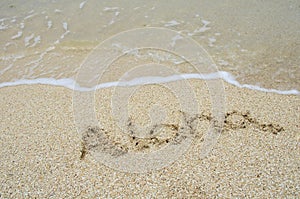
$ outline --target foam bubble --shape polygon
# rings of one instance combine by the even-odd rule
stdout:
[[[180,24],[180,23],[175,20],[172,20],[168,22],[163,26],[167,27],[176,26]]]
[[[0,75],[2,75],[7,71],[13,67],[15,65],[12,63],[7,66],[7,67],[0,71]]]
[[[68,31],[68,23],[67,22],[63,22],[63,27],[65,31]]]
[[[203,25],[202,27],[195,29],[192,33],[188,33],[189,36],[192,36],[196,34],[197,33],[202,33],[210,29],[211,28],[207,26],[211,23],[209,21],[205,20],[201,20],[201,21]]]
[[[39,43],[41,42],[41,37],[40,36],[36,36],[35,38],[34,36],[34,41],[32,45],[30,45],[30,47],[34,47],[35,46]]]
[[[3,21],[0,25],[0,30],[3,30],[8,29],[8,25],[5,25]]]
[[[52,26],[52,21],[50,19],[47,23],[48,27],[49,30]]]
[[[216,38],[214,37],[208,38],[209,40],[209,45],[211,48],[216,41]]]
[[[25,25],[23,22],[21,23],[20,24],[20,29],[24,29]]]
[[[62,13],[62,10],[56,9],[53,11],[56,13]]]
[[[33,17],[37,15],[37,13],[33,14],[31,14],[25,17],[24,20],[26,20]],[[28,13],[32,13],[34,12],[30,12]]]
[[[68,23],[67,22],[63,22],[63,29],[66,31],[59,37],[61,38],[57,40],[53,43],[56,44],[60,43],[60,41],[62,38],[63,40],[65,36],[69,33],[71,32],[68,30]]]
[[[102,10],[105,11],[115,11],[119,9],[118,7],[106,7]]]
[[[25,45],[26,48],[30,43],[30,41],[34,38],[34,34],[33,33],[29,36],[25,37],[24,41]]]
[[[23,33],[22,31],[17,31],[19,32],[15,35],[10,38],[12,39],[16,39],[21,37]]]
[[[86,1],[88,0],[81,2],[79,6],[80,9],[83,9],[84,5],[88,2]]]
[[[180,35],[178,35],[174,36],[171,40],[172,40],[171,45],[173,48],[175,45],[177,40],[183,39],[184,38]]]

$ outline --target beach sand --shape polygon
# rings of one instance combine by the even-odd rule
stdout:
[[[172,164],[159,170],[155,170],[145,173],[131,173],[119,171],[104,165],[94,156],[88,139],[85,138],[86,132],[78,132],[75,124],[72,103],[73,91],[62,87],[42,85],[26,85],[0,88],[0,108],[1,112],[0,127],[0,198],[101,198],[105,197],[140,198],[150,197],[165,198],[175,197],[180,198],[212,198],[216,197],[225,198],[235,197],[242,198],[300,198],[300,130],[299,126],[300,116],[300,97],[293,95],[281,95],[238,88],[224,82],[226,97],[226,122],[217,143],[209,155],[204,158],[200,157],[203,140],[202,134],[208,129],[210,121],[210,106],[209,94],[202,80],[189,80],[198,99],[200,117],[198,127],[193,130],[200,135],[195,137],[189,149]],[[140,140],[144,147],[136,146],[136,140],[132,140],[128,134],[124,135],[118,133],[118,129],[110,113],[111,98],[114,88],[108,88],[96,91],[96,102],[97,118],[102,122],[103,128],[109,135],[112,141],[130,151],[140,151],[145,149],[145,153],[163,145],[158,145]],[[146,85],[133,96],[130,101],[132,120],[141,124],[147,123],[147,115],[143,112],[143,108],[149,108],[153,104],[145,102],[158,100],[161,106],[165,107],[167,121],[171,124],[176,124],[177,102],[168,91],[164,97],[158,98],[162,88],[151,85]],[[172,131],[176,131],[179,127],[169,125]],[[162,137],[163,142],[167,139]]]

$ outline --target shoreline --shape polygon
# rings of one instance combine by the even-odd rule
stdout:
[[[102,83],[97,85],[92,88],[83,87],[79,86],[75,79],[69,78],[64,78],[60,79],[50,78],[25,79],[23,79],[11,82],[4,82],[0,83],[0,88],[23,85],[34,85],[41,84],[39,85],[61,86],[72,90],[81,91],[91,91],[99,89],[121,86],[121,87],[142,85],[149,84],[161,83],[165,83],[183,80],[188,80],[192,79],[197,80],[209,80],[220,79],[227,83],[235,86],[239,88],[244,88],[263,92],[280,94],[287,95],[300,95],[300,91],[295,89],[287,90],[281,90],[270,88],[264,88],[259,86],[247,84],[242,84],[235,80],[234,76],[228,72],[224,71],[220,71],[216,73],[204,74],[199,74],[195,73],[175,75],[163,77],[153,76],[136,78],[129,81],[117,82],[119,81],[108,82]]]

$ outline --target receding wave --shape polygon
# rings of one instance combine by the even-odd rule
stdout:
[[[122,87],[142,85],[147,84],[155,84],[171,82],[187,79],[214,80],[212,79],[222,79],[226,82],[240,88],[245,88],[258,91],[274,93],[286,95],[299,95],[300,93],[297,89],[288,90],[284,90],[270,89],[248,84],[242,84],[237,81],[233,75],[225,71],[220,71],[216,73],[204,74],[195,74],[197,73],[190,74],[186,74],[174,75],[165,77],[157,76],[144,76],[140,77],[127,81],[116,81],[103,83],[93,86],[95,87],[89,88],[80,86],[76,81],[70,78],[64,78],[60,79],[50,78],[25,79],[23,79],[11,82],[6,82],[0,83],[0,88],[12,86],[25,85],[33,85],[38,84],[58,86],[62,86],[69,89],[80,91],[92,91],[98,89],[120,86]]]

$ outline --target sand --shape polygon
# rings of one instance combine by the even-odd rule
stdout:
[[[200,124],[192,130],[197,133],[189,149],[173,163],[159,170],[155,170],[145,173],[132,173],[120,171],[104,165],[95,155],[98,148],[93,146],[86,136],[94,132],[93,127],[86,127],[86,131],[78,132],[75,124],[72,103],[73,92],[67,88],[43,85],[28,85],[0,88],[0,108],[1,112],[0,127],[0,198],[101,198],[105,197],[138,198],[169,198],[173,197],[182,198],[219,198],[300,198],[300,192],[300,157],[300,100],[299,96],[273,94],[238,88],[225,83],[226,101],[226,121],[218,141],[209,155],[204,158],[200,157],[203,135],[207,130],[211,121],[209,96],[201,80],[190,80],[197,97],[200,112],[196,119]],[[96,104],[97,116],[102,122],[102,131],[106,132],[110,140],[125,151],[141,151],[147,153],[167,145],[166,141],[175,142],[174,132],[178,131],[176,109],[178,103],[171,96],[158,98],[161,94],[160,88],[150,85],[143,87],[141,91],[136,93],[128,104],[131,109],[132,121],[142,125],[147,122],[147,115],[142,111],[152,106],[154,101],[158,100],[161,106],[166,106],[167,123],[161,126],[169,133],[167,137],[159,137],[155,141],[139,139],[140,144],[136,145],[138,137],[134,140],[130,134],[123,135],[118,133],[118,127],[114,124],[109,107],[114,88],[100,90],[96,94]],[[152,103],[146,103],[147,99],[152,99]],[[143,104],[135,107],[136,104]]]

